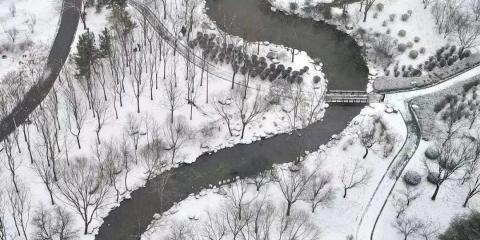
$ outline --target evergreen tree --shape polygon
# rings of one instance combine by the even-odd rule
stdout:
[[[111,55],[111,46],[112,48],[111,41],[111,36],[109,31],[106,27],[101,33],[99,37],[100,42],[99,45],[99,49],[101,57],[106,57]]]
[[[480,239],[480,213],[475,211],[470,214],[470,215],[462,217],[458,217],[454,219],[449,227],[446,232],[439,236],[439,240],[467,240]]]
[[[91,78],[92,66],[95,62],[99,55],[98,50],[95,45],[95,37],[93,33],[88,31],[79,36],[79,41],[77,45],[77,52],[74,56],[74,60],[76,64],[77,72],[76,76],[80,78],[82,77],[89,81]]]

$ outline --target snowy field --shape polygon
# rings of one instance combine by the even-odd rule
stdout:
[[[320,147],[317,152],[310,153],[300,165],[308,172],[318,171],[321,176],[327,176],[330,180],[321,191],[321,195],[331,191],[332,196],[328,196],[329,200],[320,202],[314,213],[308,200],[300,200],[293,205],[292,212],[306,214],[308,218],[307,223],[315,225],[321,233],[315,236],[301,235],[301,239],[324,239],[328,240],[345,239],[350,235],[354,235],[362,213],[375,189],[376,185],[385,172],[388,165],[406,138],[406,131],[401,114],[385,113],[383,105],[378,104],[365,108],[339,136],[338,140],[333,140],[327,144]],[[206,190],[179,203],[162,216],[159,215],[142,238],[146,240],[163,239],[174,234],[179,226],[187,226],[191,231],[200,236],[204,236],[204,231],[213,214],[227,214],[231,200],[228,196],[232,192],[238,192],[239,186],[246,182],[246,196],[242,203],[245,209],[256,211],[252,206],[264,201],[275,206],[275,214],[281,220],[273,221],[271,237],[279,237],[275,234],[281,226],[277,221],[281,221],[286,202],[281,190],[280,184],[285,184],[282,180],[276,179],[268,182],[257,191],[253,180],[241,180],[229,185],[216,189]],[[369,127],[373,120],[378,117],[387,124],[387,133],[395,137],[394,144],[394,150],[384,157],[384,150],[382,144],[375,145],[365,159],[361,159],[365,149],[361,142],[360,132]],[[343,178],[347,183],[352,172],[356,182],[362,174],[368,173],[368,180],[364,183],[347,191],[347,196],[343,199],[344,191]],[[289,164],[274,166],[277,178],[288,177],[293,165]],[[226,239],[233,239],[229,225],[233,223],[225,219]],[[240,234],[247,235],[252,230],[245,227]],[[302,199],[310,194],[306,191]],[[356,164],[358,170],[353,170]]]
[[[61,0],[1,0],[0,5],[0,78],[1,80],[8,72],[17,70],[22,68],[26,68],[25,64],[30,60],[38,59],[47,55],[50,46],[55,36],[60,14],[59,13],[62,2]]]
[[[393,75],[394,69],[400,69],[412,67],[422,70],[418,64],[423,64],[431,56],[435,56],[436,51],[442,47],[455,45],[460,46],[464,45],[453,28],[446,30],[439,26],[436,21],[448,21],[433,14],[435,1],[407,0],[374,0],[364,22],[364,6],[359,2],[351,4],[345,6],[346,18],[342,16],[343,10],[338,6],[331,7],[331,18],[325,20],[329,23],[337,25],[339,29],[344,31],[355,37],[359,45],[367,45],[367,57],[371,74],[382,76],[386,74],[384,70],[389,70],[390,75]],[[317,13],[305,12],[304,8],[308,2],[310,7],[320,3],[329,3],[333,1],[314,0],[303,2],[287,0],[270,0],[274,10],[279,10],[289,14],[297,14],[302,17],[313,18],[317,20],[326,18]],[[472,13],[474,1],[460,1],[456,6],[459,11],[471,16],[478,13]],[[471,50],[476,53],[479,41],[475,40]],[[296,5],[292,11],[292,4]],[[386,58],[385,54],[391,56]]]
[[[0,214],[5,233],[13,239],[21,239],[38,234],[37,220],[42,209],[52,214],[57,207],[68,216],[69,225],[81,239],[93,239],[103,217],[132,191],[144,185],[148,179],[183,162],[193,162],[200,154],[242,143],[247,143],[289,131],[293,128],[302,128],[314,121],[321,120],[326,105],[322,102],[326,84],[320,66],[312,66],[312,59],[305,53],[297,54],[295,63],[291,64],[288,50],[279,46],[260,44],[260,56],[275,50],[277,58],[266,63],[284,64],[295,69],[309,67],[302,84],[292,84],[279,80],[273,83],[255,78],[249,79],[238,72],[235,82],[241,83],[231,91],[231,82],[205,73],[201,77],[201,68],[188,62],[178,53],[174,56],[173,51],[148,25],[141,25],[143,20],[133,8],[126,8],[137,25],[132,32],[127,52],[120,50],[121,42],[112,39],[115,51],[119,51],[111,60],[124,68],[114,70],[108,58],[98,60],[93,77],[94,85],[77,81],[74,56],[70,58],[49,96],[31,117],[32,123],[21,127],[3,144],[1,179],[5,179],[1,196],[4,207]],[[82,184],[86,188],[91,188],[100,176],[97,168],[109,172],[108,184],[87,192],[91,198],[87,208],[88,234],[83,235],[84,225],[78,211],[67,192],[71,184]],[[98,12],[92,7],[87,9],[86,25],[95,36],[97,48],[100,44],[99,35],[106,27],[112,29],[109,19],[112,9],[102,9]],[[203,5],[198,5],[194,14],[196,22],[192,31],[192,36],[210,21],[203,14]],[[308,114],[294,114],[289,100],[293,93],[302,99],[297,107],[313,109]],[[143,40],[144,27],[153,47],[141,46],[139,51],[133,51]],[[85,35],[81,21],[72,54],[78,53],[75,47]],[[233,74],[231,66],[221,63],[218,67],[227,77]],[[257,53],[257,43],[249,43],[245,53]],[[25,5],[17,4],[18,16],[24,17]],[[54,34],[52,30],[52,37],[42,33],[37,42],[51,40]],[[88,172],[91,178],[79,180],[76,173]],[[219,111],[226,113],[232,134],[227,128],[227,121],[219,115]],[[47,215],[47,219],[60,219],[59,215]],[[313,82],[313,76],[322,76],[318,83]],[[242,41],[232,36],[232,41],[240,45]],[[130,61],[130,68],[122,65],[123,61]],[[177,27],[167,20],[167,28]],[[248,90],[241,88],[242,84],[249,84]],[[209,33],[216,33],[215,29],[209,28]],[[124,77],[120,81],[117,77],[119,73]],[[241,134],[243,124],[245,129],[243,138]],[[31,38],[41,34],[38,30]],[[144,78],[142,82],[135,82],[139,78]],[[131,60],[124,59],[128,53]],[[153,151],[149,146],[157,146]],[[180,17],[174,14],[171,19]]]

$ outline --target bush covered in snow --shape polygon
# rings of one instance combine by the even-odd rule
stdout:
[[[429,172],[427,177],[427,181],[433,184],[437,184],[439,181],[438,172]]]
[[[409,57],[412,59],[416,59],[417,58],[419,53],[417,53],[419,52],[415,50],[411,50],[409,53]]]
[[[419,184],[421,181],[421,176],[418,172],[410,170],[406,172],[403,178],[406,184],[409,185],[415,186]]]
[[[425,155],[428,159],[432,159],[433,160],[438,158],[440,154],[440,152],[439,148],[435,145],[431,144],[425,151]]]
[[[402,22],[403,21],[407,21],[409,19],[410,15],[408,14],[402,14],[401,17]]]
[[[404,29],[400,30],[398,33],[398,36],[403,37],[407,36],[406,35],[406,30],[402,30]]]
[[[400,52],[405,52],[407,48],[407,45],[404,43],[400,43],[399,45],[398,43],[397,50]]]

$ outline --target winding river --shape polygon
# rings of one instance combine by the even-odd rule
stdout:
[[[201,156],[192,164],[179,167],[150,181],[143,187],[133,192],[130,199],[124,201],[106,217],[96,237],[97,240],[123,240],[138,239],[152,220],[155,213],[161,213],[169,209],[173,204],[186,198],[189,194],[198,192],[211,184],[216,185],[221,180],[237,176],[244,177],[253,176],[264,170],[271,168],[273,164],[289,162],[293,160],[299,151],[315,151],[319,146],[328,142],[331,135],[341,132],[347,125],[350,120],[360,112],[363,106],[348,106],[332,105],[326,112],[323,121],[314,124],[300,131],[300,135],[292,134],[282,134],[246,145],[239,145],[210,154],[205,154]],[[264,0],[207,0],[207,14],[222,28],[232,34],[240,36],[251,41],[266,41],[291,47],[304,51],[314,58],[320,58],[324,65],[324,72],[329,80],[328,87],[332,89],[365,90],[367,82],[368,69],[361,56],[360,48],[356,44],[348,35],[327,24],[271,12],[269,3]],[[168,173],[169,178],[162,192],[160,188]],[[301,149],[297,148],[300,142]]]

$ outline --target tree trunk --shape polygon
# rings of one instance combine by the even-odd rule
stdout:
[[[347,196],[347,188],[344,188],[344,193],[343,198],[346,198]]]
[[[367,156],[369,151],[369,148],[366,148],[365,155],[364,153],[363,158],[364,160]]]
[[[431,200],[435,201],[438,193],[439,191],[440,186],[441,185],[437,184],[435,191],[431,198]]]

